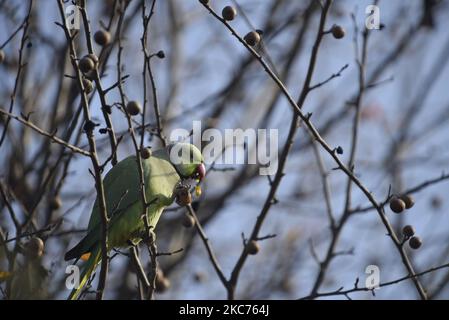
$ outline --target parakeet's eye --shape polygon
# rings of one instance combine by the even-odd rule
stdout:
[[[206,174],[206,170],[204,164],[202,163],[198,165],[196,171],[194,175],[194,178],[199,180],[200,182],[204,178]]]

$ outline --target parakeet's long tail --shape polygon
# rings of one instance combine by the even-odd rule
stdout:
[[[101,260],[101,252],[100,247],[99,249],[98,246],[93,250],[92,250],[89,258],[85,263],[82,270],[80,277],[80,280],[78,288],[74,288],[68,298],[68,300],[76,300],[79,296],[90,277],[96,268],[98,264]]]

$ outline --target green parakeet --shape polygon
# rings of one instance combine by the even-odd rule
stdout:
[[[148,220],[151,227],[155,227],[164,209],[173,203],[175,196],[175,190],[184,179],[196,179],[201,181],[205,175],[204,160],[200,152],[194,145],[187,143],[175,143],[157,151],[147,159],[142,159],[142,165],[145,179],[146,195],[147,202],[151,204],[148,209]],[[144,223],[142,219],[143,208],[140,187],[140,179],[136,155],[132,155],[117,163],[106,175],[103,181],[107,212],[110,221],[108,227],[108,249],[115,247],[126,247],[131,239],[135,244],[140,241],[145,229]],[[77,259],[86,254],[90,254],[83,267],[80,278],[79,287],[74,289],[70,295],[69,299],[76,299],[89,278],[101,260],[101,221],[98,200],[98,196],[92,210],[87,230],[87,235],[73,248],[66,253],[65,260]]]

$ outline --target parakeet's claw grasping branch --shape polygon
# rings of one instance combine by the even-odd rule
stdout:
[[[150,237],[149,242],[150,244],[154,244],[156,241],[156,235],[154,231],[153,232],[153,228],[151,225],[149,231]]]
[[[156,241],[156,235],[154,231],[153,232],[154,228],[153,226],[149,226],[148,234],[147,232],[143,232],[142,239],[144,242],[145,243],[150,246],[154,244]]]

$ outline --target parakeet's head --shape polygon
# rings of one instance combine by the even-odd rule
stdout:
[[[170,161],[175,167],[178,173],[181,177],[185,179],[189,179],[189,178],[201,181],[205,177],[206,173],[204,163],[204,159],[199,149],[195,146],[189,143],[175,143],[168,146]]]

